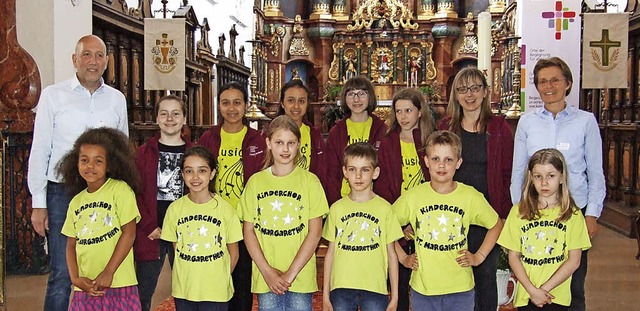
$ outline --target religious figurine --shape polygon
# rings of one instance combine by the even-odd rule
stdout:
[[[230,38],[229,58],[235,61],[237,61],[236,47],[235,40],[238,34],[238,33],[235,28],[236,24],[233,24],[229,32]]]
[[[355,55],[351,54],[350,55],[346,55],[344,56],[345,74],[345,81],[348,80],[353,77],[357,76],[356,63]]]
[[[224,43],[226,39],[224,33],[221,33],[218,38],[219,44],[219,48],[217,52],[217,55],[220,56],[225,56],[224,47]]]
[[[409,82],[409,87],[417,87],[419,80],[419,72],[421,68],[421,57],[418,55],[414,55],[416,56],[411,56],[409,60],[410,76]]]
[[[300,14],[295,16],[295,23],[292,29],[293,35],[292,39],[290,44],[289,51],[290,56],[305,56],[309,55],[309,51],[306,46],[303,34],[302,33],[303,28]]]
[[[378,53],[379,59],[379,64],[378,68],[379,72],[378,83],[387,83],[387,79],[388,73],[390,70],[390,68],[388,64],[388,55],[386,51],[382,50],[381,49]]]
[[[298,79],[296,80],[301,80],[301,77],[299,75],[298,69],[297,67],[293,67],[291,71],[291,76],[292,76],[291,80]]]
[[[239,56],[238,63],[244,65],[244,57],[245,49],[243,45],[241,45],[239,49]]]

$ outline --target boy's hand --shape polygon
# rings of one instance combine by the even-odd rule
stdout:
[[[333,311],[333,308],[328,295],[323,295],[323,299],[322,310],[325,311]]]
[[[413,229],[411,225],[412,224],[408,224],[403,230],[404,235],[405,239],[409,241],[414,239],[415,234]]]
[[[282,277],[283,273],[280,271],[270,267],[262,273],[264,279],[268,286],[272,292],[278,295],[283,295],[287,291],[291,284]]]
[[[462,249],[457,253],[461,255],[456,258],[456,262],[461,266],[464,267],[477,266],[481,264],[484,260],[484,258],[479,254],[475,254],[471,252],[466,249]]]
[[[103,291],[111,286],[113,279],[113,273],[108,272],[106,271],[102,271],[96,278],[94,281],[94,285],[93,287],[94,289],[99,291]]]
[[[398,304],[397,299],[391,299],[386,309],[386,311],[396,311],[397,307]]]
[[[413,254],[404,256],[403,258],[399,258],[400,263],[406,268],[414,270],[414,271],[418,269],[419,265],[418,264],[417,254]]]
[[[72,285],[79,288],[83,291],[87,293],[91,296],[102,296],[104,295],[104,291],[99,291],[94,289],[95,281],[85,277],[81,277],[73,279],[72,280]]]
[[[540,308],[544,306],[543,305],[552,303],[552,299],[556,298],[555,297],[545,290],[540,288],[535,288],[529,292],[530,297],[530,301],[535,305]]]
[[[151,240],[156,240],[161,238],[161,228],[158,227],[148,235],[148,238]]]

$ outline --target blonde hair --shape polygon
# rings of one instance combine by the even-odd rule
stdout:
[[[538,164],[543,165],[548,164],[552,165],[555,169],[562,173],[560,187],[557,193],[560,204],[561,210],[560,214],[556,220],[563,223],[579,210],[570,194],[568,184],[568,177],[565,160],[561,152],[555,149],[549,148],[539,150],[533,154],[528,163],[528,171],[525,177],[525,181],[522,191],[522,198],[519,204],[519,211],[521,218],[529,221],[538,219],[542,216],[539,207],[538,209],[539,196],[533,182],[533,168]]]
[[[301,139],[301,133],[299,128],[293,120],[289,117],[285,115],[281,115],[272,120],[266,132],[266,136],[270,141],[277,130],[284,130],[292,132],[296,137],[299,143]],[[274,164],[274,158],[271,150],[272,149],[268,148],[265,158],[265,162],[263,168],[264,169],[268,168]],[[297,163],[300,156],[299,150],[296,150],[295,158],[293,163]]]
[[[422,93],[416,89],[412,88],[407,88],[401,90],[394,95],[392,102],[392,112],[388,118],[388,122],[390,125],[387,134],[396,130],[399,126],[396,116],[396,103],[400,100],[408,100],[419,110],[421,114],[418,121],[418,128],[420,129],[421,139],[421,145],[425,147],[429,135],[434,131],[435,123],[428,103],[426,102]]]
[[[488,84],[484,75],[481,71],[476,68],[465,68],[457,73],[453,82],[446,112],[451,118],[449,125],[449,130],[452,131],[458,135],[461,135],[462,129],[463,109],[458,100],[458,93],[457,88],[462,87],[466,87],[475,84],[478,80],[486,92],[486,96],[483,99],[480,110],[480,115],[474,126],[481,133],[486,132],[486,125],[493,116],[490,103],[490,93],[488,90]]]
[[[462,146],[460,137],[451,131],[445,130],[439,130],[441,131],[436,131],[431,134],[428,138],[426,145],[425,143],[425,148],[427,152],[427,155],[429,155],[429,148],[438,145],[445,146],[449,146],[454,149],[455,154],[457,155],[458,159],[461,158],[461,154]]]

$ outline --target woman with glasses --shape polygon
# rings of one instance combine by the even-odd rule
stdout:
[[[344,114],[344,118],[336,122],[330,131],[327,140],[327,187],[326,191],[329,204],[332,204],[349,193],[350,189],[342,173],[343,151],[347,146],[356,142],[368,142],[378,150],[380,143],[386,132],[386,126],[383,120],[372,114],[377,106],[377,101],[372,83],[365,76],[357,76],[350,79],[344,84],[341,96],[341,108]]]
[[[407,88],[395,93],[392,102],[392,111],[388,120],[390,127],[380,146],[378,154],[380,174],[374,185],[374,192],[392,204],[406,191],[426,181],[430,177],[424,159],[426,155],[425,145],[428,137],[435,129],[435,124],[430,106],[425,100],[423,94],[415,88]],[[396,252],[399,260],[398,301],[397,311],[409,311],[409,283],[414,260],[417,260],[414,254],[413,229],[410,224],[403,228],[404,238],[395,243]]]
[[[570,93],[573,82],[571,70],[563,60],[557,57],[539,60],[534,67],[534,83],[544,104],[545,105],[521,116],[516,131],[513,158],[513,170],[510,189],[513,203],[519,202],[529,159],[537,150],[548,148],[558,149],[566,158],[570,194],[584,215],[589,235],[592,240],[597,230],[597,219],[601,213],[605,196],[605,180],[603,172],[602,149],[602,141],[597,121],[592,113],[578,109],[577,105],[566,104],[566,96]],[[573,274],[571,284],[572,301],[569,310],[585,310],[584,284],[587,271],[587,250],[582,252],[580,266]]]
[[[439,122],[438,129],[449,130],[460,136],[462,144],[462,156],[463,162],[454,175],[454,180],[470,185],[483,194],[501,219],[506,219],[512,205],[509,193],[509,188],[512,169],[512,158],[514,141],[511,129],[503,116],[494,116],[491,110],[489,89],[485,76],[481,71],[475,68],[466,68],[458,72],[453,82],[447,109],[447,116]],[[496,273],[500,250],[497,244],[489,254],[485,254],[485,261],[473,268],[475,284],[475,310],[488,310],[493,311],[497,309],[497,290]],[[474,253],[478,251],[487,233],[487,229],[472,225],[468,232],[468,250]]]
[[[326,169],[320,167],[324,161],[325,142],[321,132],[312,125],[311,112],[309,101],[309,90],[301,79],[293,79],[282,86],[280,97],[280,106],[277,115],[287,115],[297,124],[300,129],[301,134],[299,156],[297,163],[298,166],[315,174],[324,186],[325,184]]]
[[[198,144],[203,146],[210,150],[217,160],[215,179],[215,191],[235,208],[248,180],[255,173],[260,171],[264,162],[266,147],[265,141],[260,132],[249,127],[245,115],[248,99],[247,88],[236,82],[231,82],[222,86],[218,93],[218,106],[220,114],[223,120],[221,125],[215,126],[205,132],[198,140]],[[243,241],[238,242],[239,254],[238,262],[232,274],[234,289],[234,294],[229,303],[229,310],[250,311],[253,303],[253,297],[251,291],[251,258]]]

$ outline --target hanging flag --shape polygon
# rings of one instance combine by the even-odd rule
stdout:
[[[180,91],[185,90],[185,19],[177,18],[164,19],[144,18],[144,90],[175,90]]]
[[[582,88],[628,88],[627,75],[628,28],[629,18],[628,13],[584,13],[584,20],[583,49],[582,63],[583,69]]]

